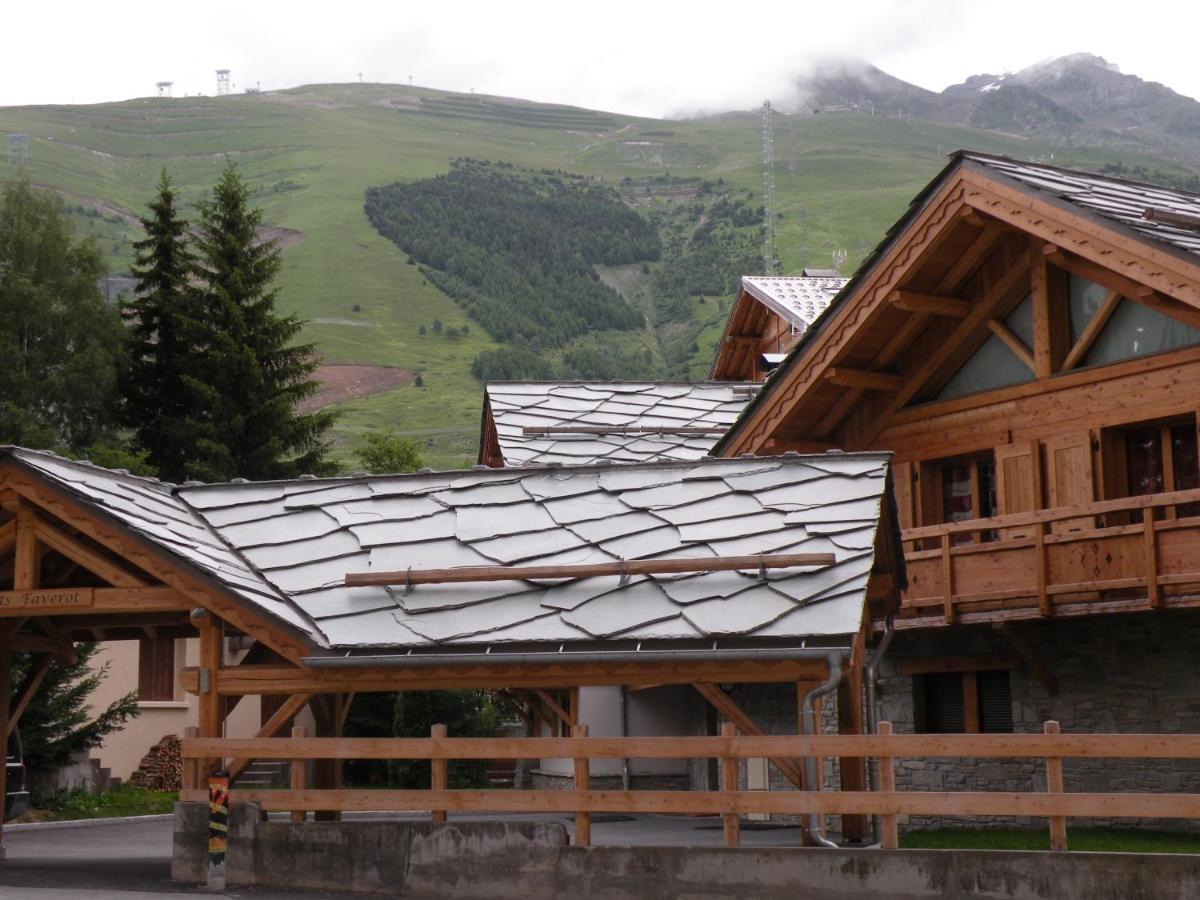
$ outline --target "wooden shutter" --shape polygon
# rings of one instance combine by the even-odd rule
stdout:
[[[174,701],[175,673],[175,640],[171,638],[142,638],[139,643],[139,669],[138,700],[143,701]]]
[[[1010,733],[1014,730],[1013,721],[1010,673],[1005,670],[978,671],[976,680],[978,693],[979,731],[983,733]]]
[[[1091,439],[1088,432],[1057,437],[1046,441],[1046,475],[1048,502],[1049,507],[1066,507],[1090,503],[1094,501]],[[1093,516],[1056,522],[1052,530],[1056,533],[1085,530],[1095,527]]]
[[[1039,447],[1037,440],[998,446],[995,451],[997,488],[997,512],[1001,515],[1036,511],[1042,507],[1042,483]],[[1033,536],[1033,526],[1015,527],[1001,530],[1001,539],[1012,539]]]

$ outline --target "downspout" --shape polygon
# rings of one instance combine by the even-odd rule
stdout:
[[[878,671],[894,635],[894,625],[892,616],[886,616],[884,624],[884,631],[879,643],[872,654],[865,668],[868,734],[876,734],[878,721],[877,698],[877,685]],[[873,815],[872,820],[873,843],[879,844],[881,840],[880,819],[878,815]],[[866,770],[868,790],[875,790],[875,781],[869,761]]]
[[[627,689],[625,685],[620,685],[619,690],[618,701],[620,732],[620,737],[624,738],[628,736],[627,695]],[[621,757],[621,768],[622,790],[628,792],[631,788],[629,760],[627,757]]]
[[[815,701],[824,696],[836,691],[842,679],[843,661],[841,654],[832,653],[828,654],[829,678],[808,692],[803,699],[803,733],[809,736],[816,735],[819,731],[815,708]],[[838,845],[824,836],[823,817],[817,813],[809,813],[807,817],[809,837],[821,847],[837,849]],[[820,790],[820,776],[816,757],[805,757],[805,779],[808,790]]]

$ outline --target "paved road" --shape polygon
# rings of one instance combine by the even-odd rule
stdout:
[[[114,898],[137,900],[147,894],[194,900],[203,889],[170,881],[173,818],[161,818],[38,830],[4,829],[5,860],[0,861],[0,898],[14,898],[107,900]],[[723,833],[719,818],[598,815],[593,818],[592,839],[596,845],[722,845]],[[794,846],[800,841],[798,828],[757,827],[743,824],[742,846]],[[257,900],[294,897],[348,897],[352,895],[238,889],[219,896]],[[517,816],[563,822],[571,832],[573,823],[570,816]],[[426,818],[400,815],[396,818]]]

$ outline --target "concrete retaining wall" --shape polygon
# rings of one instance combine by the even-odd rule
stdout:
[[[551,823],[484,821],[440,825],[386,821],[354,821],[339,823],[259,823],[257,806],[239,805],[232,810],[227,874],[229,885],[350,891],[415,898],[511,900],[546,898],[676,898],[792,900],[797,897],[832,900],[877,896],[900,900],[970,896],[984,900],[1055,900],[1117,898],[1124,900],[1173,900],[1200,896],[1200,860],[1197,856],[993,851],[766,849],[655,847],[570,847],[563,826]],[[173,877],[181,881],[203,883],[206,863],[207,804],[180,804],[177,809]]]

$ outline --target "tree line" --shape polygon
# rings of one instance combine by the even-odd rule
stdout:
[[[297,413],[297,403],[316,392],[314,346],[295,343],[304,323],[276,312],[273,282],[280,265],[279,248],[257,236],[262,214],[249,206],[250,189],[230,162],[190,223],[181,213],[178,194],[165,169],[141,223],[146,236],[135,244],[135,293],[115,306],[106,303],[99,285],[106,268],[94,240],[75,236],[60,198],[20,180],[6,184],[0,194],[0,359],[0,442],[87,456],[102,465],[119,464],[172,481],[277,478],[332,471],[326,457],[330,412]]]

